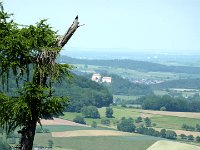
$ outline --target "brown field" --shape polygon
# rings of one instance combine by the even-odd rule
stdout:
[[[86,125],[80,124],[70,121],[58,118],[54,118],[51,120],[40,119],[41,124],[44,125],[65,125],[78,126],[82,126],[89,127]]]
[[[191,118],[195,118],[200,119],[200,113],[186,112],[176,112],[164,111],[160,111],[146,110],[134,110],[132,111],[137,112],[144,113],[144,115],[146,114],[150,114],[148,115],[151,116],[151,114],[154,115],[158,115],[173,116],[182,117]]]
[[[121,136],[134,135],[133,133],[129,133],[117,131],[109,130],[75,130],[77,131],[73,131],[57,132],[52,132],[52,137],[72,137],[87,136]]]

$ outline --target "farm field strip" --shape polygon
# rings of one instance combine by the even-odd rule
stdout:
[[[147,110],[135,109],[132,111],[137,112],[143,113],[156,115],[169,116],[183,117],[186,118],[193,118],[200,119],[200,113],[188,112],[177,112],[165,111],[161,111]]]
[[[77,131],[73,131],[57,132],[52,132],[52,137],[72,137],[87,136],[127,136],[136,135],[133,133],[129,133],[117,131],[109,130],[75,130]]]
[[[35,145],[41,145],[48,146],[48,139],[53,140],[54,144],[52,149],[59,150],[67,149],[80,150],[128,150],[145,150],[154,143],[159,140],[162,140],[159,138],[154,137],[137,135],[127,136],[89,136],[69,137],[51,137],[51,134],[40,134],[36,136]]]
[[[40,121],[42,125],[66,125],[77,126],[81,126],[88,127],[88,125],[79,124],[71,121],[58,118],[53,118],[52,120],[48,120],[42,119]]]

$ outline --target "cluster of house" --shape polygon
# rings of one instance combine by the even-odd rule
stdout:
[[[103,83],[103,82],[107,83],[111,83],[112,81],[112,77],[103,77],[99,74],[93,74],[91,80],[96,82]]]
[[[138,80],[133,80],[133,83],[142,84],[150,85],[154,84],[158,84],[164,82],[164,80],[158,80],[144,79],[136,79]]]

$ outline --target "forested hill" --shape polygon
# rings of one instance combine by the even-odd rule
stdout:
[[[70,101],[68,106],[66,111],[79,112],[83,106],[94,106],[98,107],[109,106],[113,101],[113,97],[112,95],[106,87],[101,84],[99,84],[85,77],[74,74],[73,73],[73,77],[68,80],[62,81],[62,83],[54,83],[53,86],[54,93],[53,94],[57,96],[68,96]],[[18,92],[17,91],[16,93],[17,89],[14,77],[11,75],[9,79],[10,88],[8,94],[15,97],[15,96],[19,96]],[[2,88],[2,84],[0,84],[0,93],[3,89]],[[21,83],[19,86],[22,87]]]
[[[73,58],[66,56],[62,55],[58,60],[58,62],[73,64],[83,64],[100,66],[117,67],[130,69],[135,70],[143,71],[162,72],[167,72],[182,73],[195,74],[199,74],[200,72],[200,67],[181,66],[170,66],[154,63],[150,62],[138,61],[126,59],[122,59],[104,60],[97,60],[79,59]]]
[[[154,89],[161,89],[176,88],[184,88],[189,89],[187,88],[194,89],[200,89],[200,79],[179,79],[181,80],[176,80],[168,81],[161,83],[152,85],[150,86]]]
[[[136,84],[131,82],[127,79],[123,79],[122,77],[115,75],[110,75],[112,78],[112,82],[111,84],[107,84],[107,87],[110,92],[111,93],[115,95],[134,95],[132,96],[137,95],[149,95],[153,94],[153,92],[151,88],[147,85]]]
[[[109,106],[113,101],[113,96],[109,93],[108,89],[104,86],[88,79],[86,77],[80,76],[73,74],[74,77],[68,81],[61,84],[57,83],[58,84],[54,84],[55,94],[59,96],[69,96],[70,102],[68,108],[67,106],[67,111],[78,112],[80,112],[82,107],[85,106],[94,106],[98,107]]]

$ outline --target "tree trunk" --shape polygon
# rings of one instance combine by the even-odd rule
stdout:
[[[20,143],[18,148],[21,150],[32,150],[33,146],[33,144],[35,133],[37,121],[32,121],[28,126],[23,128],[23,129],[17,132],[21,134],[21,136]]]
[[[20,150],[32,150],[36,127],[38,119],[38,116],[35,115],[38,114],[36,110],[34,102],[33,103],[31,106],[32,110],[32,120],[28,120],[26,124],[22,129],[23,130],[18,131],[19,134],[21,134],[21,138],[19,144],[16,148],[17,148]],[[72,24],[68,30],[62,37],[59,41],[57,41],[58,46],[62,48],[67,43],[79,26],[78,17],[79,16],[77,16]],[[37,61],[36,71],[33,78],[33,83],[36,85],[46,87],[46,80],[47,80],[46,76],[41,75],[40,70],[40,63],[41,63],[43,59],[40,61],[39,59],[42,57],[38,57],[38,63]]]

